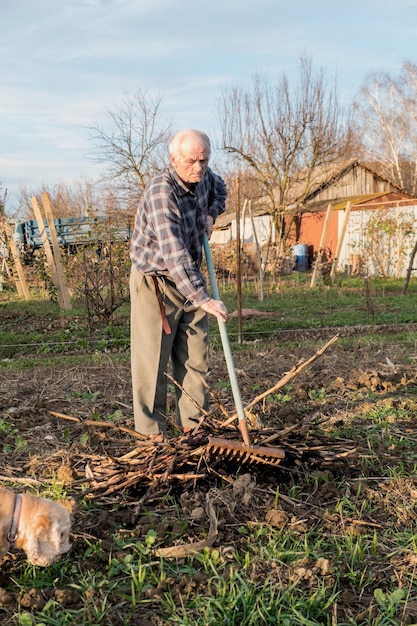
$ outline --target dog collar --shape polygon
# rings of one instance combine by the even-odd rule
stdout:
[[[18,532],[21,511],[22,505],[22,499],[19,494],[15,494],[14,504],[11,523],[8,535],[7,537],[9,542],[13,544],[16,540]]]

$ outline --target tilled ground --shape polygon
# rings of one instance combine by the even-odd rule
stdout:
[[[211,471],[198,480],[162,480],[149,491],[149,481],[136,480],[129,487],[108,492],[98,489],[91,496],[97,506],[81,507],[78,499],[86,485],[85,479],[94,477],[97,467],[134,452],[137,440],[128,431],[133,428],[129,366],[127,361],[93,356],[88,364],[58,369],[43,366],[40,359],[36,367],[19,370],[6,369],[0,370],[0,475],[1,481],[18,489],[44,493],[56,483],[68,494],[66,505],[72,510],[74,523],[74,546],[68,557],[84,554],[87,542],[102,542],[101,556],[93,556],[90,567],[108,562],[109,554],[118,550],[113,538],[120,533],[140,539],[152,528],[156,531],[158,550],[176,549],[179,557],[187,554],[187,546],[210,536],[212,520],[208,514],[207,502],[215,513],[217,532],[214,545],[223,550],[238,549],[243,539],[237,529],[244,523],[264,523],[276,528],[286,525],[301,534],[308,528],[321,525],[323,533],[346,532],[346,524],[354,534],[373,525],[388,529],[392,523],[413,524],[417,514],[410,502],[415,500],[417,486],[411,478],[395,483],[395,494],[389,482],[375,481],[374,487],[367,485],[365,497],[381,502],[379,517],[368,521],[347,519],[327,514],[331,504],[341,497],[341,486],[354,489],[359,465],[367,453],[366,441],[359,436],[345,442],[346,455],[342,457],[333,433],[326,441],[326,433],[348,420],[359,427],[362,413],[373,404],[394,403],[409,407],[416,405],[417,375],[413,362],[414,346],[386,345],[375,339],[352,351],[337,342],[277,393],[267,397],[253,409],[255,428],[283,430],[292,426],[291,438],[280,442],[296,450],[305,445],[306,438],[328,452],[323,461],[302,462],[293,455],[280,469],[261,465],[245,468],[218,465],[218,473]],[[333,334],[320,331],[320,337],[294,335],[293,343],[287,335],[285,348],[276,343],[258,348],[256,342],[234,356],[244,405],[275,385],[285,373],[313,355]],[[0,577],[0,614],[6,620],[19,606],[34,610],[43,606],[51,596],[65,606],[77,606],[80,599],[74,590],[27,589],[14,591],[11,582],[15,573],[21,571],[23,555],[14,553],[3,559]],[[331,563],[320,559],[316,562],[299,562],[294,566],[285,568],[253,561],[252,577],[274,576],[280,586],[295,581],[312,588],[319,582],[331,586],[335,581]],[[233,400],[222,355],[212,353],[210,386],[220,405],[233,414]],[[358,598],[347,587],[339,601],[339,611],[358,616],[369,606],[370,598]],[[203,576],[192,581],[184,579],[170,581],[170,592],[179,597],[190,584],[197,593],[208,585],[208,578]],[[397,563],[393,557],[391,573],[374,563],[375,577],[401,576],[412,563]],[[301,499],[292,499],[285,487],[298,482],[300,492],[307,494]],[[139,611],[135,623],[145,625],[163,623]],[[398,461],[398,450],[381,450],[381,463],[389,463],[391,454]],[[404,424],[408,437],[417,439],[417,423]],[[410,602],[406,624],[417,620],[417,612]],[[158,587],[147,592],[157,602],[164,590]],[[181,450],[183,442],[171,426],[170,433]],[[278,484],[281,492],[280,508],[273,505]],[[307,429],[300,426],[308,416],[314,416]]]

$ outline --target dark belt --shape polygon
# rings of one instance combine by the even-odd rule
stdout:
[[[163,329],[168,336],[172,332],[167,318],[164,305],[156,276],[152,276],[155,287],[156,296],[158,301],[162,321]]]

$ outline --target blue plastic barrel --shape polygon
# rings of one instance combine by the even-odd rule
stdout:
[[[297,244],[293,246],[293,253],[296,259],[295,268],[296,271],[308,271],[309,267],[308,244]]]

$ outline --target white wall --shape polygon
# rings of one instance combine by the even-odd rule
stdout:
[[[343,271],[345,267],[351,266],[353,259],[352,255],[360,255],[355,258],[362,263],[362,272],[369,275],[385,275],[398,278],[405,277],[408,268],[410,255],[417,237],[417,205],[408,206],[392,207],[382,210],[351,210],[349,221],[339,259],[338,271]],[[384,220],[387,216],[395,226],[390,234],[386,232],[380,219]],[[340,237],[344,223],[345,212],[339,210],[338,228]],[[378,232],[371,235],[368,233],[370,228],[374,230],[376,218],[380,225]],[[382,218],[377,218],[378,213]]]
[[[241,240],[245,243],[256,243],[256,239],[261,246],[269,241],[271,228],[271,217],[268,215],[263,215],[261,216],[257,216],[253,218],[253,224],[256,231],[256,238],[254,232],[252,225],[252,221],[248,216],[244,220],[240,220],[240,234]],[[232,220],[231,226],[232,230],[232,238],[236,240],[237,232],[237,224],[236,220]],[[275,231],[273,227],[272,233],[273,239],[274,237]]]

